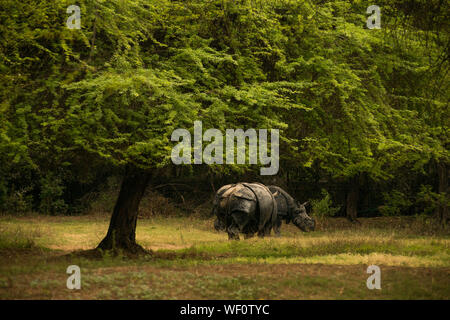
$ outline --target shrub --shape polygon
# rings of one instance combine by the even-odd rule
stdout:
[[[318,218],[321,219],[321,218],[334,216],[340,209],[340,207],[332,207],[332,202],[330,194],[324,189],[322,189],[322,199],[314,200],[311,201],[313,215]]]
[[[450,206],[450,201],[446,193],[437,193],[432,191],[432,187],[429,185],[422,185],[420,191],[417,195],[417,202],[420,204],[424,204],[424,213],[429,214],[433,213],[436,208],[440,206]]]
[[[175,205],[171,202],[169,198],[165,197],[159,193],[154,191],[149,190],[143,199],[142,199],[139,211],[139,216],[145,218],[156,216],[169,216],[178,214],[179,212]]]
[[[32,206],[33,198],[31,194],[27,194],[29,190],[27,188],[23,188],[19,190],[14,190],[7,194],[3,196],[0,209],[6,212],[13,214],[20,213],[24,213],[32,211]]]
[[[52,173],[51,173],[40,179],[41,188],[40,195],[40,202],[39,211],[46,214],[52,214],[65,213],[67,210],[67,205],[62,197],[64,189],[63,182],[59,177]]]
[[[408,209],[412,204],[412,203],[405,194],[397,190],[393,190],[392,192],[388,193],[383,193],[384,205],[379,207],[380,212],[385,216],[395,216],[399,215],[404,211]]]

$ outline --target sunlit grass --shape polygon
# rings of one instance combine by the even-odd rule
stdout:
[[[227,241],[227,234],[214,231],[212,219],[181,218],[157,218],[138,221],[137,241],[146,248],[161,252],[170,252],[176,255],[209,255],[214,257],[255,259],[259,261],[282,261],[296,263],[338,263],[343,264],[366,263],[369,256],[383,257],[376,260],[389,265],[434,266],[450,266],[449,236],[413,236],[387,229],[370,229],[366,228],[303,233],[291,226],[283,226],[281,238],[267,237],[263,239],[255,238],[238,241]],[[42,217],[0,218],[0,229],[3,235],[0,239],[0,246],[15,245],[25,247],[33,245],[46,248],[67,251],[83,250],[94,248],[106,233],[110,217]]]
[[[327,227],[310,233],[303,233],[291,225],[282,227],[282,237],[255,238],[238,241],[229,241],[226,234],[213,231],[213,219],[177,217],[144,219],[138,221],[137,242],[154,252],[151,256],[132,259],[105,255],[100,259],[90,259],[80,256],[61,256],[67,253],[94,248],[107,232],[109,216],[58,217],[40,216],[15,217],[3,216],[0,221],[0,298],[140,299],[297,299],[301,298],[340,299],[449,299],[450,264],[449,237],[445,232],[430,235],[416,234],[406,228],[381,219],[362,220],[362,225],[356,226],[337,220],[327,222]],[[69,264],[79,265],[83,273],[83,290],[76,292],[65,289],[66,269]],[[381,265],[383,276],[381,291],[369,291],[365,285],[367,265]]]

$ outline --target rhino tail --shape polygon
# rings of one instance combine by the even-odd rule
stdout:
[[[265,185],[258,183],[243,183],[243,185],[250,189],[255,195],[257,200],[258,208],[257,212],[258,216],[259,225],[260,229],[264,228],[267,222],[272,224],[276,221],[277,215],[277,208],[275,199],[271,191]],[[260,218],[263,211],[267,210],[270,215],[269,219],[263,222]]]

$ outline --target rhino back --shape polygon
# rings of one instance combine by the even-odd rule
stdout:
[[[278,209],[280,212],[280,204],[282,207],[281,212],[282,214],[284,209],[285,210],[285,214],[291,216],[293,215],[294,210],[297,206],[294,198],[287,193],[286,191],[281,188],[280,187],[272,185],[268,187],[271,192],[274,193],[278,192],[281,196],[275,196],[276,201],[277,200]]]
[[[286,216],[288,213],[288,206],[287,201],[284,195],[279,192],[278,192],[274,194],[275,201],[277,202],[277,214],[280,216]]]
[[[243,185],[241,184],[235,184],[233,185],[227,185],[227,188],[223,188],[219,189],[220,193],[218,192],[216,196],[215,202],[218,207],[217,212],[223,215],[227,215],[237,211],[248,213],[255,211],[256,203],[257,199],[253,192]]]

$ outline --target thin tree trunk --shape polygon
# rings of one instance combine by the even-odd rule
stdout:
[[[93,27],[93,35],[91,43],[90,54],[89,53],[88,63],[90,63],[92,59],[95,45],[96,35],[96,28],[98,13],[97,8],[95,8],[95,17]]]
[[[118,198],[115,205],[111,218],[109,228],[106,236],[100,243],[97,248],[104,250],[115,250],[120,249],[127,252],[134,253],[144,253],[145,251],[141,246],[136,243],[136,227],[139,205],[144,193],[150,179],[149,173],[133,168],[127,168],[125,175],[122,182]]]
[[[443,162],[437,162],[437,170],[439,183],[438,188],[438,192],[441,194],[446,194],[447,196],[448,182],[448,171],[445,163]],[[448,214],[448,207],[445,202],[437,206],[436,211],[437,212],[435,212],[439,220],[442,224],[445,224],[447,220]]]
[[[346,203],[346,215],[349,220],[353,222],[359,222],[357,219],[357,209],[359,194],[359,181],[358,176],[356,176],[351,179],[349,187],[349,190],[347,194]]]

